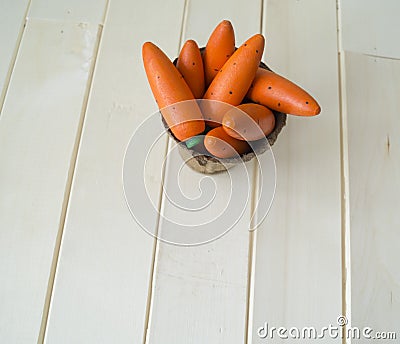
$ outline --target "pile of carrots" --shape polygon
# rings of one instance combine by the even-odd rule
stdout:
[[[236,49],[234,31],[231,23],[225,19],[215,29],[211,35],[204,50],[201,51],[195,41],[189,40],[183,45],[175,66],[165,54],[157,46],[150,42],[144,43],[142,51],[144,65],[148,80],[156,101],[165,121],[177,139],[185,142],[189,148],[193,146],[193,142],[199,143],[198,137],[204,137],[203,147],[216,158],[227,158],[249,152],[251,148],[248,142],[258,140],[270,134],[275,127],[275,118],[272,110],[299,116],[313,116],[320,113],[320,107],[314,98],[300,87],[283,77],[260,66],[265,40],[261,34],[256,34]],[[195,102],[185,102],[196,99],[204,99],[209,101]]]

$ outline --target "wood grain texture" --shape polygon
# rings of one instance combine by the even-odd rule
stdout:
[[[171,4],[164,1],[143,2],[111,1],[103,33],[88,106],[66,222],[50,313],[46,341],[50,343],[141,343],[143,339],[154,241],[133,219],[125,202],[122,181],[122,169],[125,150],[131,136],[140,123],[157,109],[147,82],[142,62],[141,49],[143,42],[149,40],[160,43],[161,48],[172,57],[177,54],[183,9],[183,2],[176,2],[172,12]],[[155,192],[159,192],[161,180],[159,174],[165,147],[160,152],[160,158],[147,175],[150,188]],[[151,218],[154,227],[157,219]]]
[[[275,199],[270,212],[262,226],[257,231],[255,258],[254,291],[252,306],[253,318],[249,341],[253,343],[278,342],[291,342],[291,340],[282,340],[275,334],[274,338],[260,338],[257,333],[258,329],[268,323],[269,327],[314,326],[318,329],[335,323],[342,307],[341,232],[340,116],[339,109],[335,1],[303,0],[268,0],[264,7],[265,34],[267,42],[266,61],[272,69],[286,76],[313,94],[323,108],[321,114],[314,118],[304,118],[289,116],[287,125],[273,149],[277,166],[277,186]],[[328,337],[320,342],[331,342]],[[341,339],[331,340],[340,344]]]
[[[104,16],[108,0],[87,0],[83,1],[77,0],[60,0],[56,1],[40,0],[31,0],[31,6],[28,14],[28,18],[36,18],[66,22],[70,21],[75,22],[90,23],[94,24],[103,23]]]
[[[398,213],[400,201],[400,142],[399,135],[400,127],[399,114],[400,102],[399,98],[400,90],[400,61],[376,58],[354,53],[345,53],[348,133],[350,203],[351,263],[351,313],[352,326],[371,327],[374,331],[397,331],[397,343],[399,339],[400,299],[400,273],[399,264],[400,222]],[[365,339],[354,343],[366,343],[371,340]]]
[[[400,23],[398,19],[400,11],[400,2],[396,0],[386,0],[380,1],[366,0],[339,0],[342,24],[343,50],[352,51],[372,55],[400,59],[400,45],[395,43],[400,35]]]
[[[2,0],[0,3],[0,79],[0,112],[2,107],[5,94],[7,90],[9,78],[10,78],[22,35],[25,22],[25,16],[28,9],[29,0],[22,1]]]
[[[0,286],[0,341],[6,343],[30,343],[37,341],[56,240],[59,229],[70,165],[74,149],[77,131],[80,121],[83,102],[97,34],[97,26],[69,24],[31,20],[27,25],[6,98],[0,122],[0,217],[1,221],[0,240],[0,272],[2,279]]]
[[[241,343],[245,341],[247,326],[247,294],[249,266],[249,250],[250,204],[248,204],[238,222],[227,235],[211,243],[194,247],[180,247],[159,242],[157,248],[153,285],[150,318],[147,343]],[[237,1],[189,1],[182,42],[186,39],[195,39],[200,46],[204,45],[215,26],[223,19],[231,20],[234,27],[238,44],[242,43],[246,38],[260,31],[261,2],[257,1],[248,3]],[[212,177],[215,183],[217,195],[213,203],[202,212],[188,212],[184,214],[164,196],[162,214],[165,218],[178,220],[195,225],[204,220],[208,220],[224,211],[221,206],[226,205],[232,187],[226,182],[230,179],[227,173]],[[199,196],[200,181],[204,176],[184,167],[181,174],[177,177],[176,168],[183,162],[175,150],[167,159],[167,169],[165,179],[166,190],[179,179],[180,189],[172,188],[172,200],[181,193],[193,197]],[[161,219],[159,230],[161,235],[170,228],[167,223]],[[238,180],[238,170],[234,168],[231,172],[232,179],[237,183],[244,183],[244,180]],[[251,179],[253,171],[251,162],[247,167]],[[211,222],[207,228],[217,227],[216,222]],[[190,201],[187,201],[186,206],[190,207]]]

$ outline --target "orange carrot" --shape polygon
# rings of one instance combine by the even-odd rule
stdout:
[[[204,139],[204,146],[210,153],[216,157],[221,158],[228,158],[243,154],[249,151],[250,147],[246,141],[238,140],[228,135],[222,127],[217,127],[208,132]]]
[[[311,116],[318,115],[321,110],[315,99],[300,87],[283,77],[277,74],[262,68],[259,68],[247,95],[249,99],[257,103],[264,105],[273,110],[289,114],[303,116]]]
[[[224,20],[215,28],[210,37],[206,45],[203,55],[205,78],[206,87],[208,87],[216,75],[225,63],[235,50],[235,40],[234,31],[232,25],[229,20]]]
[[[195,98],[200,98],[203,96],[205,88],[204,81],[204,73],[203,62],[202,57],[200,51],[196,42],[192,40],[188,40],[184,45],[181,50],[180,54],[178,58],[176,66],[179,71],[183,76],[186,82],[190,88]]]
[[[200,109],[195,101],[179,103],[186,100],[193,100],[194,97],[190,89],[179,72],[169,59],[157,46],[150,42],[145,42],[142,48],[143,61],[148,80],[154,96],[164,118],[169,127],[178,140],[185,140],[204,131],[205,125]]]
[[[256,34],[239,47],[235,52],[228,60],[214,79],[204,95],[204,99],[216,100],[230,104],[235,106],[240,104],[247,92],[257,71],[262,55],[264,47],[264,37],[260,34]],[[210,118],[216,122],[222,123],[222,118],[224,113],[216,111],[212,106],[208,106],[203,113],[206,119]],[[210,121],[209,125],[214,126]]]
[[[249,141],[258,140],[271,133],[275,125],[275,117],[271,110],[262,105],[251,103],[244,103],[232,109],[225,114],[223,118],[223,128],[229,135],[236,139]]]

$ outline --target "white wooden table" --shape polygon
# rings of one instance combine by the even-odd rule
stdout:
[[[309,339],[262,338],[260,327],[316,327],[335,325],[339,315],[347,316],[349,327],[370,327],[375,331],[397,331],[397,338],[381,342],[400,343],[400,48],[399,0],[261,0],[243,1],[214,0],[146,1],[110,0],[0,0],[0,343],[226,343],[313,342]],[[232,20],[239,43],[258,31],[266,35],[265,63],[312,92],[323,107],[320,117],[309,119],[291,117],[273,149],[277,166],[277,187],[274,203],[265,221],[255,233],[249,233],[252,202],[247,207],[242,218],[227,235],[208,244],[194,247],[170,245],[157,240],[143,231],[130,214],[124,198],[121,175],[125,149],[134,130],[156,107],[146,80],[141,58],[141,44],[149,40],[156,43],[173,59],[183,41],[192,37],[202,46],[217,23],[223,19]],[[176,176],[169,172],[173,157],[169,157],[164,175],[160,173],[166,142],[159,147],[160,158],[148,172],[150,192],[159,196],[162,183],[171,183]],[[182,189],[192,193],[201,176],[186,169],[180,180]],[[366,339],[354,340],[326,337],[315,342],[371,343]],[[161,214],[173,214],[176,210],[160,195]],[[216,178],[222,197],[229,192],[222,174]],[[164,221],[154,218],[151,223],[161,232]]]

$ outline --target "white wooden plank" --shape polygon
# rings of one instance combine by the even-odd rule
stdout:
[[[28,14],[28,18],[35,18],[64,21],[70,21],[88,23],[102,23],[104,16],[108,0],[87,0],[83,1],[79,0],[59,0],[55,1],[43,0],[31,0],[31,6]]]
[[[0,123],[0,273],[2,280],[0,284],[0,341],[6,343],[29,343],[36,342],[39,332],[56,241],[61,219],[71,160],[73,154],[87,82],[97,36],[97,26],[69,24],[31,20],[27,25],[6,98]]]
[[[376,331],[397,331],[397,342],[400,336],[399,330],[400,308],[400,273],[399,264],[400,222],[398,214],[400,199],[400,142],[399,138],[400,126],[399,115],[400,101],[398,96],[400,92],[400,61],[370,57],[354,53],[345,53],[348,134],[350,203],[351,288],[351,316],[352,326],[373,328],[373,336]],[[372,340],[364,339],[356,342],[361,344]]]
[[[11,76],[12,68],[14,63],[20,40],[22,36],[23,28],[25,21],[25,16],[29,2],[29,0],[22,1],[2,0],[0,3],[0,79],[0,112],[3,102],[3,101],[8,84],[9,77]]]
[[[280,342],[291,342],[290,338],[282,341],[275,332],[275,337],[261,338],[257,331],[267,323],[269,328],[314,326],[318,330],[325,326],[334,325],[342,307],[341,234],[341,184],[340,161],[340,122],[339,109],[335,1],[303,0],[268,0],[265,5],[264,30],[268,44],[266,61],[271,67],[311,92],[319,102],[323,111],[317,118],[302,118],[289,116],[287,125],[273,149],[277,165],[277,186],[275,199],[270,212],[262,226],[256,232],[254,291],[252,306],[253,319],[249,339],[251,343]],[[320,342],[330,342],[331,338],[324,338]],[[335,342],[342,342],[338,337]]]
[[[398,19],[400,11],[400,2],[397,0],[385,0],[381,1],[369,0],[344,0],[340,2],[341,13],[343,45],[343,49],[356,52],[387,57],[400,58],[400,45],[395,43],[400,35],[400,23]]]
[[[210,223],[199,231],[207,229],[217,232],[228,229],[227,223],[213,220],[223,213],[230,213],[232,217],[239,220],[227,234],[218,240],[201,246],[185,247],[163,243],[159,243],[156,260],[153,296],[147,343],[167,342],[180,343],[184,337],[186,342],[194,343],[202,342],[222,343],[244,341],[246,330],[248,261],[250,206],[238,209],[234,205],[237,194],[231,198],[230,192],[231,181],[245,188],[246,183],[239,171],[239,166],[230,171],[230,177],[223,173],[212,177],[216,188],[216,198],[204,211],[185,213],[178,210],[165,200],[162,216],[170,220],[195,225],[206,221]],[[211,193],[204,184],[199,184],[203,176],[184,166],[179,179],[182,193],[193,197],[198,196],[198,189],[201,185],[203,199],[208,199]],[[176,152],[168,157],[169,168],[165,182],[169,195],[176,202],[180,191],[173,188],[169,190],[169,184],[175,184],[172,165],[179,167],[182,162]],[[166,238],[164,232],[171,231],[171,226],[161,219],[160,236]],[[193,244],[198,233],[194,233],[186,244]],[[245,200],[248,196],[246,190],[239,195]],[[252,165],[247,166],[251,179]],[[190,207],[189,200],[183,205]],[[175,327],[180,331],[170,331]],[[222,208],[228,206],[227,210]]]
[[[82,138],[67,216],[46,336],[47,343],[141,343],[144,335],[148,290],[151,273],[154,239],[139,227],[130,214],[124,198],[122,183],[122,171],[124,152],[131,136],[140,123],[157,108],[146,79],[142,63],[141,50],[143,41],[150,40],[158,43],[172,57],[177,54],[183,9],[183,1],[174,3],[173,9],[170,3],[161,0],[137,3],[126,0],[111,1],[102,37]],[[165,144],[158,162],[146,175],[150,181],[148,186],[159,193],[161,180],[161,164],[165,149]],[[157,217],[150,220],[155,227]]]
[[[220,3],[209,1],[201,3],[198,1],[188,1],[187,17],[184,35],[183,39],[193,39],[198,43],[200,47],[206,44],[210,35],[215,28],[217,24],[223,20],[230,20],[235,30],[235,34],[236,46],[238,46],[255,33],[259,33],[261,21],[259,14],[262,5],[261,1],[253,1],[247,5],[247,9],[239,0],[231,1],[229,4],[224,2]]]
[[[227,235],[215,241],[202,246],[184,247],[158,242],[154,274],[150,317],[147,343],[233,343],[244,342],[246,333],[249,251],[250,204],[242,209],[243,215]],[[243,40],[260,31],[261,3],[257,1],[247,3],[239,1],[218,1],[189,1],[183,39],[196,39],[200,46],[204,45],[215,26],[223,19],[230,19],[236,31],[237,42],[241,44]],[[227,204],[231,190],[228,173],[211,177],[215,181],[217,195],[213,203],[201,212],[182,212],[164,197],[162,215],[167,219],[185,223],[197,224],[202,220],[208,220],[225,211],[221,207]],[[168,158],[165,185],[166,189],[172,188],[171,193],[172,200],[176,202],[180,192],[191,197],[199,196],[198,189],[201,185],[206,190],[205,184],[199,184],[203,176],[185,167],[179,177],[179,190],[170,186],[175,184],[177,176],[176,167],[180,165],[181,159],[175,150]],[[232,180],[239,186],[245,185],[245,180],[238,180],[239,166],[231,171]],[[165,220],[161,219],[159,230],[161,235],[171,228]],[[220,230],[215,220],[206,228]],[[250,163],[247,167],[251,180],[254,166]],[[206,197],[210,195],[206,192],[201,196]],[[191,207],[188,201],[185,205]],[[242,197],[247,197],[245,192]]]

